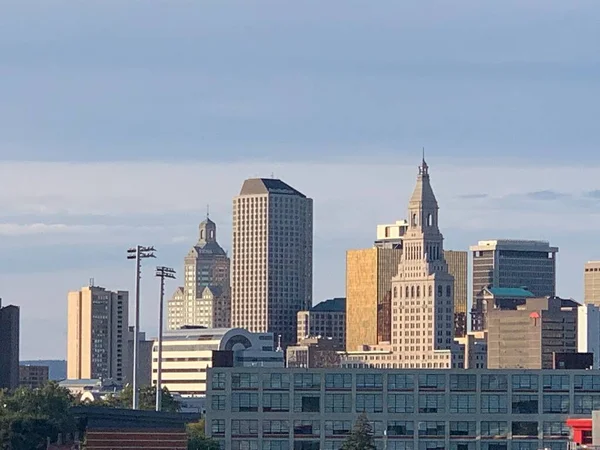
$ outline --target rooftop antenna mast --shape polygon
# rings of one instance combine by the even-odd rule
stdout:
[[[210,208],[209,204],[207,204],[206,211],[206,218],[209,219],[210,212]]]

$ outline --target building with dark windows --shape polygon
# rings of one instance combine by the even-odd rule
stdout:
[[[456,338],[465,337],[467,333],[467,313],[468,291],[468,251],[444,250],[444,257],[448,265],[448,271],[454,278],[454,335]]]
[[[469,247],[473,257],[472,268],[473,297],[485,287],[513,288],[518,287],[524,287],[530,291],[537,297],[554,296],[556,287],[556,255],[558,251],[558,247],[551,247],[547,241],[521,240],[489,240],[487,241],[479,241],[478,245]]]
[[[26,387],[32,389],[40,388],[49,381],[49,367],[40,365],[19,365],[19,386]]]
[[[533,293],[524,288],[505,288],[485,287],[474,296],[471,312],[471,330],[475,332],[480,332],[488,330],[488,314],[491,309],[512,310],[525,303],[527,299],[535,297]]]
[[[589,418],[600,399],[600,374],[594,371],[574,370],[441,370],[331,369],[278,369],[215,368],[208,371],[207,410],[206,414],[207,434],[218,441],[224,450],[236,450],[249,448],[286,450],[293,449],[338,450],[348,435],[356,418],[365,411],[372,425],[377,449],[400,450],[443,449],[460,450],[566,449],[570,438],[567,418]]]
[[[19,343],[20,335],[20,312],[19,307],[12,305],[2,307],[2,299],[0,299],[0,389],[16,389],[19,385],[19,355],[20,347]]]
[[[316,337],[331,338],[345,347],[346,311],[346,298],[333,298],[321,302],[306,311],[299,311],[297,317],[297,342],[309,337]]]

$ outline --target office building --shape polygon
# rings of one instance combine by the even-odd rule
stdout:
[[[577,325],[578,337],[578,353],[593,353],[593,365],[595,369],[600,369],[600,306],[590,303],[579,305],[578,312],[578,321]]]
[[[468,332],[466,336],[455,338],[458,343],[463,346],[464,352],[464,362],[463,369],[487,369],[487,332]]]
[[[493,309],[514,310],[519,306],[525,304],[527,299],[535,297],[533,293],[524,288],[502,288],[486,287],[474,296],[471,312],[471,330],[475,332],[488,330],[488,312]]]
[[[316,368],[335,367],[339,368],[341,363],[341,353],[344,349],[343,344],[339,341],[331,338],[315,337],[310,337],[298,341],[295,345],[286,347],[286,367],[293,368],[293,367]]]
[[[138,386],[150,386],[151,382],[152,358],[152,347],[154,341],[146,338],[146,333],[141,331],[140,332],[138,338],[139,339],[138,354],[138,377],[137,382]],[[133,366],[134,344],[134,327],[129,325],[127,336],[127,351],[123,366],[124,368],[124,374],[123,385],[132,384],[133,380]]]
[[[356,350],[365,345],[376,345],[381,342],[391,342],[391,279],[397,272],[402,253],[401,248],[374,247],[369,249],[350,250],[346,252],[346,350],[351,351]]]
[[[365,412],[372,425],[375,443],[378,449],[397,450],[509,450],[566,449],[570,439],[567,418],[590,417],[600,395],[600,374],[583,370],[547,371],[535,370],[436,370],[320,369],[242,369],[214,368],[209,371],[209,384],[206,415],[207,435],[217,440],[224,450],[253,449],[312,449],[339,450],[358,416]]]
[[[402,249],[402,242],[408,228],[408,222],[405,220],[400,220],[392,224],[383,224],[377,225],[377,238],[374,243],[374,247],[397,249]]]
[[[252,332],[273,332],[276,338],[281,337],[284,346],[296,342],[297,312],[309,309],[312,305],[313,203],[312,199],[278,179],[255,178],[245,180],[238,196],[233,199],[232,326],[246,329]]]
[[[537,297],[554,296],[556,284],[556,255],[558,251],[558,247],[551,247],[547,241],[519,240],[489,240],[487,241],[479,241],[478,245],[469,247],[473,257],[472,268],[473,296],[486,287],[496,287],[505,288],[524,287],[530,291]]]
[[[462,251],[444,250],[444,257],[448,265],[448,271],[454,278],[454,337],[462,337],[466,336],[467,330],[467,312],[468,290],[468,251]]]
[[[197,242],[190,250],[184,260],[184,285],[181,289],[177,289],[167,304],[167,329],[173,330],[185,325],[203,326],[209,328],[217,326],[230,327],[230,316],[222,317],[222,313],[217,314],[217,310],[230,310],[230,260],[225,251],[217,242],[217,225],[208,217],[199,224],[199,237]],[[218,293],[216,301],[217,305],[213,304],[214,297],[211,293]],[[206,291],[206,287],[211,287],[211,291]]]
[[[162,370],[162,384],[172,392],[185,397],[194,396],[204,396],[206,392],[206,370],[211,367],[250,367],[257,366],[261,367],[280,368],[284,366],[285,359],[283,351],[277,351],[273,346],[274,337],[272,333],[253,333],[243,329],[213,329],[185,327],[181,329],[165,332],[163,339]],[[152,364],[152,384],[156,385],[158,365],[158,346],[156,340],[153,347]]]
[[[577,318],[579,304],[573,300],[554,297],[543,297],[539,298],[528,298],[525,303],[512,310],[506,309],[493,309],[488,311],[488,369],[552,369],[554,365],[554,353],[577,353],[578,349],[577,340]]]
[[[125,376],[124,366],[125,366],[128,324],[128,291],[110,291],[102,287],[90,285],[78,291],[69,292],[68,297],[67,352],[67,379],[112,379],[118,382],[122,382]]]
[[[49,381],[49,366],[29,365],[19,365],[19,385],[22,387],[26,387],[30,389],[35,389],[41,387]]]
[[[322,337],[330,338],[345,346],[346,310],[346,298],[333,298],[321,302],[306,311],[299,311],[297,315],[298,328],[296,342],[299,342],[308,337]]]
[[[2,299],[0,299],[0,389],[14,389],[18,387],[19,383],[19,366],[20,312],[19,307],[12,305],[2,307]]]
[[[588,304],[594,304],[600,307],[600,261],[589,261],[585,264],[584,271],[584,302]]]

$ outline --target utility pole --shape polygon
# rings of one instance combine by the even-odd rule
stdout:
[[[154,252],[156,251],[154,247],[138,246],[127,250],[127,259],[136,260],[135,269],[135,320],[134,331],[132,384],[133,392],[133,400],[132,409],[139,409],[139,395],[138,380],[139,358],[140,308],[140,290],[141,268],[141,260],[145,258],[155,258]]]
[[[171,268],[161,266],[157,266],[155,275],[160,278],[159,316],[158,333],[157,364],[156,402],[156,411],[161,411],[162,405],[162,349],[164,313],[164,294],[165,278],[175,279],[175,270]]]

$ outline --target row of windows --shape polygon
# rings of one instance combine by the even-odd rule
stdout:
[[[482,441],[479,448],[481,450],[537,450],[540,448],[551,450],[567,450],[567,443],[562,441],[544,441],[539,443],[536,441],[514,441],[510,442]],[[306,440],[294,441],[292,448],[287,440],[263,440],[260,449],[265,450],[341,450],[344,441],[326,441],[323,448],[318,440]],[[412,441],[384,441],[380,440],[375,442],[376,450],[446,450],[445,442],[437,440],[420,440],[417,447]],[[255,440],[232,440],[232,450],[259,450],[259,442]],[[450,443],[449,450],[477,450],[477,442],[467,442],[456,441]],[[221,448],[224,448],[224,443],[221,443]]]

